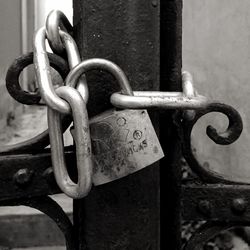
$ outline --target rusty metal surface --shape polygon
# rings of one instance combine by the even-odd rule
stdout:
[[[22,71],[29,65],[33,63],[33,52],[17,57],[10,66],[7,73],[6,78],[6,85],[7,89],[12,97],[16,100],[24,104],[30,105],[33,104],[38,104],[41,98],[40,94],[36,92],[32,93],[26,91],[22,89],[19,82],[19,78]],[[48,130],[45,131],[26,141],[12,145],[2,145],[0,149],[0,154],[13,153],[33,153],[45,148],[45,147],[49,145],[49,137]],[[65,79],[69,70],[67,62],[64,59],[57,55],[48,53],[48,56],[51,66],[52,67],[57,70],[61,77]],[[62,128],[64,132],[68,127],[72,121],[70,117],[63,117]]]
[[[229,222],[239,222],[250,221],[250,197],[249,199],[250,185],[225,185],[219,184],[199,185],[191,184],[189,185],[184,185],[182,188],[182,216],[184,220],[198,220]]]
[[[161,162],[161,218],[161,249],[168,249],[179,250],[181,246],[181,220],[180,216],[181,182],[180,152],[181,148],[177,128],[173,121],[174,112],[168,111],[161,115],[160,120],[160,141],[166,156]],[[164,0],[166,1],[160,1],[160,52],[160,91],[182,91],[182,81],[181,77],[182,61],[182,0]],[[155,2],[159,4],[159,0]]]
[[[59,193],[60,191],[57,186],[54,177],[52,169],[51,160],[51,156],[49,152],[43,153],[37,153],[33,155],[29,154],[9,155],[1,155],[0,160],[0,200],[11,200],[38,196]],[[67,164],[72,164],[75,160],[74,152],[66,150],[66,160]]]
[[[212,222],[208,222],[202,225],[192,236],[182,249],[185,250],[198,250],[203,249],[203,248],[208,241],[223,231],[231,229],[234,227],[239,226],[243,226],[241,227],[247,226],[247,228],[250,224],[250,221],[246,220],[244,221],[239,222],[223,221],[224,222],[218,221]]]
[[[9,93],[15,100],[19,102],[27,105],[38,104],[41,99],[40,93],[36,92],[31,93],[33,92],[24,91],[21,87],[19,82],[19,78],[22,71],[28,66],[32,64],[33,64],[33,52],[32,52],[22,55],[14,60],[10,66],[7,72],[6,77],[6,87]],[[51,67],[58,71],[63,80],[65,79],[69,71],[68,65],[66,61],[62,58],[61,57],[54,54],[48,53],[48,56]]]
[[[142,0],[133,1],[111,0],[104,1],[98,0],[88,0],[82,1],[74,0],[74,34],[83,58],[99,57],[111,60],[122,68],[129,79],[133,90],[159,90],[159,16],[160,6],[158,2],[146,2]],[[93,188],[88,197],[80,202],[75,202],[74,211],[75,222],[79,229],[79,241],[80,249],[119,249],[159,249],[159,170],[157,166],[151,166],[123,179],[107,184]],[[88,111],[91,117],[111,107],[109,100],[110,94],[120,89],[110,75],[98,71],[94,71],[87,74],[90,97],[88,105]],[[155,125],[156,117],[152,120]]]
[[[183,154],[191,169],[204,181],[208,183],[236,183],[233,176],[224,176],[206,167],[196,159],[195,155],[192,148],[191,138],[191,134],[194,126],[199,119],[203,116],[211,112],[219,112],[223,114],[228,118],[229,122],[228,126],[226,130],[227,131],[219,132],[215,128],[209,125],[207,128],[207,136],[216,143],[222,145],[227,145],[231,144],[237,140],[240,136],[243,129],[243,124],[242,119],[239,113],[232,107],[228,105],[214,102],[208,105],[205,109],[198,111],[187,111],[181,116],[182,122],[179,121],[180,127],[179,131],[181,135],[182,139],[182,148]]]
[[[146,110],[109,110],[92,119],[90,124],[93,152],[94,166],[93,181],[94,185],[100,185],[119,179],[142,169],[156,162],[164,156],[159,142],[150,119]]]
[[[86,198],[79,201],[74,201],[74,228],[64,213],[48,198],[31,198],[59,192],[53,176],[49,150],[40,151],[48,142],[47,130],[31,141],[11,148],[2,148],[0,160],[0,205],[18,205],[22,204],[37,208],[52,218],[64,233],[69,249],[107,249],[111,250],[134,249],[166,249],[181,250],[181,215],[183,220],[208,221],[193,236],[183,249],[188,250],[199,249],[208,240],[222,230],[226,230],[234,226],[250,226],[250,202],[249,197],[250,185],[225,185],[221,183],[235,184],[233,177],[229,179],[205,168],[196,159],[192,151],[191,138],[192,129],[200,117],[211,112],[221,112],[229,118],[228,130],[219,134],[214,127],[208,126],[207,134],[216,144],[227,145],[233,143],[240,136],[243,126],[239,113],[232,107],[219,103],[212,103],[202,110],[177,113],[173,111],[164,111],[159,117],[152,113],[153,122],[160,136],[163,149],[166,156],[160,163],[161,169],[156,164],[134,174],[107,184],[94,187]],[[146,3],[142,0],[128,1],[74,0],[74,33],[81,51],[83,58],[99,57],[114,61],[124,70],[129,79],[133,89],[171,91],[181,91],[181,50],[182,0],[153,1]],[[87,72],[88,85],[90,89],[89,113],[92,117],[111,107],[109,100],[111,94],[118,90],[117,84],[111,76],[101,71]],[[191,168],[200,178],[200,184],[181,184],[182,177],[180,163],[181,142],[184,156]],[[70,147],[66,153],[66,162],[71,166],[75,166],[75,154]],[[69,169],[71,178],[76,179],[75,169]],[[13,151],[26,154],[10,155]],[[160,205],[161,207],[161,224],[160,221]],[[69,125],[69,120],[63,125]],[[75,236],[72,235],[74,229]]]
[[[234,227],[250,227],[250,201],[249,197],[250,187],[249,185],[235,185],[213,184],[189,184],[182,186],[182,219],[186,221],[207,221],[199,229],[194,232],[192,236],[183,248],[183,250],[197,250],[202,248],[209,240],[223,231],[228,230]]]
[[[153,3],[140,0],[134,1],[112,1],[74,0],[74,36],[81,52],[83,58],[92,58],[94,57],[107,59],[112,61],[122,68],[128,77],[133,90],[157,90],[159,83],[159,12],[160,6],[158,0]],[[88,109],[90,114],[93,115],[105,110],[110,107],[109,98],[110,94],[120,89],[110,75],[95,71],[87,74],[88,84],[90,91],[90,97]]]

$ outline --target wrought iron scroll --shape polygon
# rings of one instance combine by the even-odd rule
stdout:
[[[228,118],[229,122],[228,128],[222,132],[218,132],[215,128],[210,125],[207,128],[206,132],[209,138],[217,144],[224,145],[228,145],[236,141],[240,136],[243,129],[243,123],[240,114],[232,107],[228,105],[219,102],[209,103],[206,109],[202,109],[197,111],[185,111],[181,119],[180,126],[180,132],[182,141],[182,145],[183,155],[190,167],[200,178],[202,180],[208,183],[240,183],[234,181],[233,178],[223,176],[223,175],[204,167],[197,159],[194,154],[192,150],[191,138],[191,134],[195,124],[201,117],[207,114],[212,112],[216,112],[223,113]]]
[[[17,206],[22,205],[30,207],[38,210],[45,214],[53,220],[57,225],[60,230],[63,234],[65,238],[67,250],[76,250],[76,240],[74,239],[73,226],[70,220],[61,207],[51,198],[47,196],[42,196],[44,197],[38,197],[27,199],[21,199],[10,201],[4,201],[0,203],[1,206]]]
[[[38,104],[41,98],[38,92],[33,92],[35,93],[25,91],[20,87],[19,78],[22,71],[29,65],[33,63],[33,52],[30,52],[19,57],[15,59],[9,68],[6,77],[6,86],[9,93],[15,100],[23,104],[29,105],[34,104]],[[48,130],[45,131],[34,137],[24,142],[18,143],[14,145],[9,145],[1,146],[0,153],[25,153],[32,152],[43,149],[49,145],[49,137]],[[69,70],[68,64],[64,59],[57,55],[48,53],[49,60],[52,67],[57,70],[61,77],[65,79]],[[62,128],[64,132],[69,126],[71,122],[71,118],[66,116],[63,119]]]
[[[227,230],[228,230],[236,226],[250,226],[250,221],[240,222],[224,222],[216,221],[214,222],[208,222],[204,224],[194,233],[190,239],[183,248],[183,250],[201,250],[207,242],[208,241],[213,238],[221,232]]]

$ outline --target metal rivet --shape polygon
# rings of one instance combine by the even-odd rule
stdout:
[[[238,199],[234,199],[232,203],[232,207],[231,207],[233,212],[237,214],[241,214],[245,212],[246,208],[246,202],[245,200],[241,198],[236,198]]]
[[[153,7],[157,7],[158,5],[158,0],[152,0],[152,2],[151,2]]]
[[[43,173],[43,177],[45,177],[48,181],[53,175],[53,171],[52,167],[50,167],[46,169]]]
[[[200,200],[202,201],[199,201],[198,205],[198,209],[200,213],[206,216],[210,216],[211,212],[211,205],[209,201],[205,200]]]
[[[26,168],[24,169],[17,170],[19,171],[14,175],[14,179],[16,183],[16,184],[24,186],[22,185],[28,185],[26,184],[30,183],[31,179],[32,179],[33,171],[30,171],[30,170]]]
[[[183,116],[185,120],[190,121],[194,120],[195,116],[196,116],[196,112],[193,110],[186,110],[183,114]]]
[[[43,176],[46,180],[48,183],[48,184],[52,185],[56,183],[54,175],[53,169],[54,168],[50,167],[48,168],[43,172]]]

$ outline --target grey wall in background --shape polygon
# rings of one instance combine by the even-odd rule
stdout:
[[[194,133],[194,144],[198,151],[201,161],[210,163],[210,167],[226,173],[240,178],[244,176],[246,180],[250,179],[250,168],[248,164],[250,161],[250,102],[249,98],[250,94],[249,74],[250,66],[250,0],[184,0],[183,35],[183,68],[190,71],[194,75],[195,85],[200,93],[214,99],[220,100],[233,106],[238,109],[244,120],[244,131],[241,139],[231,146],[217,146],[206,137],[205,132],[205,125],[212,123],[222,130],[227,124],[227,120],[219,118],[215,119],[213,114],[200,121]],[[0,53],[1,57],[0,64],[0,128],[6,124],[6,117],[9,112],[15,110],[14,102],[6,92],[4,79],[8,66],[16,57],[22,53],[21,38],[21,1],[13,1],[0,0],[0,28],[1,32],[0,41]],[[34,20],[31,5],[34,4],[33,0],[28,0],[29,24],[28,22],[29,30],[32,29]],[[31,41],[31,33],[28,33],[28,40]]]
[[[199,92],[213,99],[220,100],[235,107],[240,113],[244,121],[244,131],[241,137],[237,142],[230,146],[217,146],[206,137],[205,132],[205,126],[209,124],[217,124],[217,128],[224,129],[227,125],[227,120],[212,114],[200,121],[193,135],[194,143],[201,161],[210,163],[210,167],[225,173],[250,182],[250,85],[250,0],[184,0],[183,41],[183,68],[193,73],[195,84]]]
[[[17,56],[21,54],[21,1],[12,1],[0,0],[0,29],[1,33],[0,40],[0,53],[1,57],[0,62],[0,128],[6,125],[6,118],[8,113],[14,110],[14,102],[9,96],[5,87],[5,77],[7,69],[10,64]]]

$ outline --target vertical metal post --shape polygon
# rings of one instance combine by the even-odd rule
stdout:
[[[180,160],[181,156],[180,149],[180,144],[178,137],[177,129],[173,122],[173,118],[174,112],[167,112],[160,116],[160,141],[165,153],[165,157],[161,162],[161,233],[161,249],[177,250],[181,250],[181,220],[180,216],[181,180],[181,173]],[[182,47],[182,0],[161,0],[160,27],[160,51],[160,89],[163,91],[181,91]]]
[[[175,40],[181,38],[177,27],[180,23],[180,17],[179,0],[163,1],[154,0],[150,1],[138,0],[116,0],[74,0],[74,34],[83,58],[102,57],[113,61],[123,68],[129,79],[134,90],[158,90],[160,86],[164,90],[179,90],[181,75],[181,61],[179,49],[181,49],[180,43]],[[93,188],[88,197],[83,200],[74,202],[74,221],[79,240],[79,249],[120,249],[153,249],[160,249],[160,180],[158,163],[145,169],[118,181]],[[90,115],[95,115],[109,108],[109,95],[119,88],[110,75],[98,71],[87,75],[88,84],[90,89],[90,97],[88,109]],[[179,181],[179,173],[171,180],[171,174],[175,174],[173,161],[178,150],[175,129],[172,125],[171,113],[164,115],[164,124],[169,127],[163,128],[161,133],[166,141],[165,149],[168,156],[162,167],[165,169],[163,173],[164,188],[175,188],[175,184]],[[174,213],[173,207],[178,204],[177,199],[167,191],[161,195],[163,199],[170,201],[166,212],[162,211],[163,215],[168,212]],[[156,128],[159,127],[159,116],[154,112],[151,117]],[[167,225],[175,225],[170,217],[163,216]],[[174,6],[176,13],[171,11]],[[164,187],[164,182],[170,182]],[[179,192],[177,187],[174,192]],[[170,52],[173,48],[176,52]],[[172,249],[171,247],[161,249]]]

